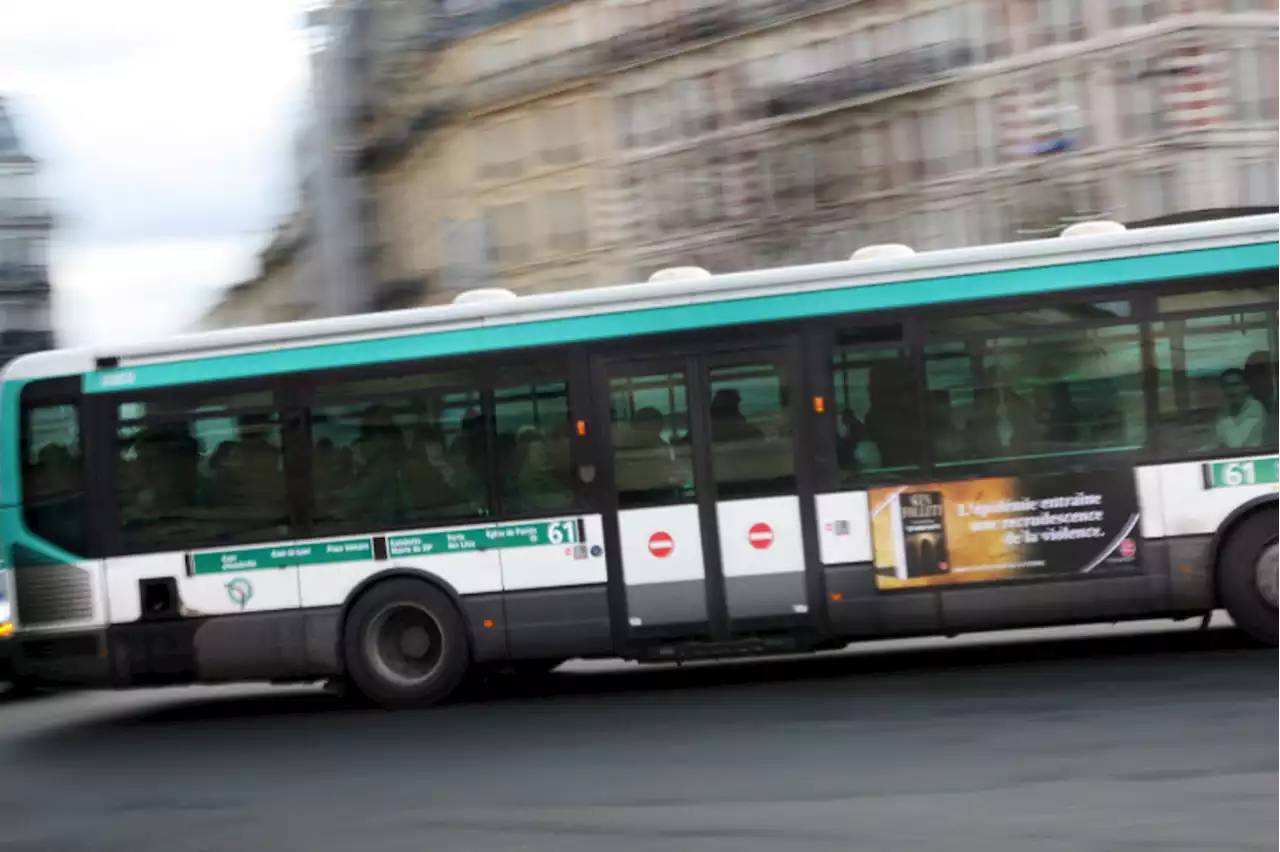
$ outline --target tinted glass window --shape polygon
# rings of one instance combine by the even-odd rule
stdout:
[[[122,545],[127,552],[182,550],[249,541],[265,541],[289,536],[290,512],[286,495],[281,418],[270,405],[270,394],[248,399],[167,400],[124,404],[118,407],[116,481],[122,528]]]
[[[1210,451],[1253,450],[1277,446],[1276,340],[1276,316],[1274,307],[1268,311],[1241,312],[1163,321],[1151,324],[1155,359],[1158,372],[1158,406],[1160,421],[1162,454]]]
[[[76,555],[88,555],[84,465],[78,407],[72,404],[36,404],[22,409],[22,466],[23,516],[26,527],[35,535]]]
[[[713,471],[719,499],[731,499],[791,491],[795,484],[788,388],[784,371],[773,363],[712,367],[708,376],[710,403],[710,433]]]
[[[500,496],[503,512],[509,514],[538,514],[564,511],[574,505],[574,482],[570,440],[570,421],[568,387],[563,379],[534,373],[526,376],[509,376],[494,392],[494,415]]]
[[[1139,449],[1146,441],[1140,329],[1135,324],[1104,327],[1027,335],[984,336],[963,342],[932,345],[926,348],[926,377],[935,463],[942,466],[1091,452]]]
[[[478,519],[492,514],[488,477],[489,439],[481,392],[467,373],[445,373],[336,383],[317,387],[311,412],[313,521],[318,532],[370,531],[444,521]]]
[[[919,466],[919,422],[916,383],[907,351],[901,347],[883,348],[839,348],[833,360],[834,395],[837,418],[837,456],[842,484],[896,477]]]
[[[621,508],[632,508],[689,501],[695,498],[692,449],[688,434],[688,402],[685,375],[679,372],[611,378],[611,437],[614,450],[615,479]]]

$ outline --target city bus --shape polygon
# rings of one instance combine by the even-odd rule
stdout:
[[[538,672],[575,658],[681,661],[836,649],[861,640],[1154,618],[1198,618],[1224,607],[1237,627],[1261,643],[1277,643],[1277,215],[1263,215],[1147,228],[1084,222],[1053,238],[935,252],[871,245],[842,261],[717,275],[696,267],[671,267],[638,284],[522,297],[500,289],[469,291],[447,305],[177,337],[168,341],[40,353],[12,361],[0,382],[0,541],[12,621],[12,670],[22,684],[111,687],[242,681],[339,683],[388,708],[442,701],[468,677],[506,667]]]

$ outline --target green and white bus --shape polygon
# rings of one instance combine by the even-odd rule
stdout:
[[[506,665],[538,668],[585,656],[660,661],[835,649],[857,640],[1157,617],[1198,617],[1224,606],[1241,629],[1264,643],[1277,642],[1277,215],[1265,215],[1140,229],[1089,222],[1052,239],[918,254],[903,246],[872,246],[841,262],[713,276],[698,268],[668,269],[637,285],[522,297],[494,289],[465,294],[446,306],[186,336],[160,343],[39,353],[10,363],[0,385],[0,530],[12,616],[15,678],[65,686],[131,686],[198,682],[342,680],[387,707],[430,703],[448,696],[470,671]]]

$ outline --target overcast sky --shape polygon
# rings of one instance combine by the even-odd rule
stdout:
[[[0,0],[0,95],[6,95],[23,146],[44,165],[42,188],[61,219],[53,241],[54,318],[62,345],[94,344],[162,335],[190,326],[225,287],[254,273],[255,256],[278,217],[291,206],[294,181],[291,151],[293,134],[302,120],[306,86],[306,42],[300,25],[307,0],[224,0],[210,5],[168,0]]]

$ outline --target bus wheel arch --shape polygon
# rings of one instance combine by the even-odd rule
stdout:
[[[346,599],[339,623],[338,650],[346,679],[367,698],[384,707],[393,708],[430,705],[446,699],[460,685],[472,662],[472,634],[457,593],[451,585],[429,573],[405,569],[389,569],[364,580]]]
[[[1216,603],[1225,608],[1239,627],[1253,638],[1270,645],[1277,645],[1277,610],[1274,594],[1275,561],[1277,550],[1277,518],[1279,501],[1273,496],[1263,496],[1250,501],[1237,509],[1223,522],[1213,539],[1210,552]]]

